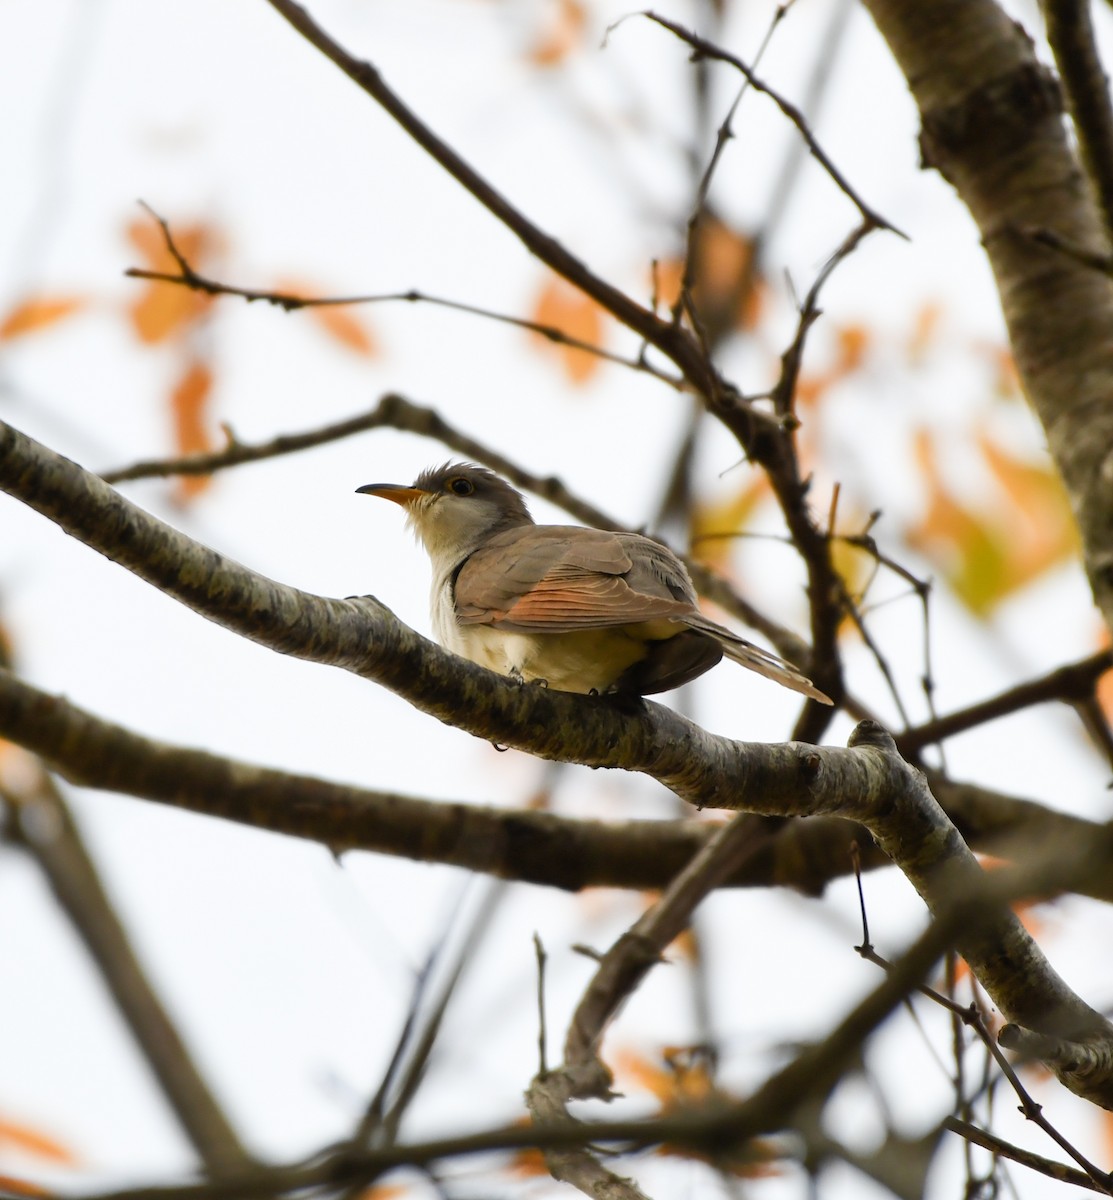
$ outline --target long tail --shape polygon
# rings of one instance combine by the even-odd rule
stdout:
[[[834,702],[791,665],[770,652],[744,639],[700,614],[693,614],[683,620],[690,627],[715,639],[722,647],[724,654],[737,663],[788,688],[829,706]]]

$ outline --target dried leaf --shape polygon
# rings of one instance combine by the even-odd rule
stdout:
[[[766,305],[768,289],[764,278],[752,268],[754,245],[752,239],[730,227],[714,216],[706,216],[700,226],[696,242],[697,259],[692,288],[692,300],[703,320],[715,326],[743,329],[752,328],[758,323]],[[659,260],[656,265],[654,281],[658,306],[673,309],[679,298],[685,263],[679,258]]]
[[[972,612],[984,616],[1003,600],[1076,552],[1077,536],[1065,495],[1053,468],[1011,456],[983,433],[976,442],[1001,489],[998,499],[969,506],[952,495],[941,477],[934,444],[926,432],[921,431],[916,438],[916,456],[929,488],[928,509],[921,521],[907,533],[909,544],[933,558],[954,591]]]
[[[530,319],[537,324],[558,330],[565,336],[590,345],[601,345],[604,311],[593,299],[554,275],[544,286],[534,306]],[[564,372],[574,383],[582,384],[597,372],[603,360],[599,356],[538,333],[534,333],[530,336],[536,341],[542,342],[555,353]]]
[[[1100,678],[1097,684],[1096,691],[1097,700],[1108,720],[1113,721],[1113,671],[1107,671]],[[1110,644],[1109,630],[1103,625],[1099,625],[1095,649],[1106,649]]]
[[[37,1129],[8,1120],[0,1119],[0,1146],[7,1148],[15,1148],[23,1153],[42,1160],[65,1166],[74,1166],[80,1161],[69,1147]]]
[[[41,295],[27,298],[10,310],[0,323],[0,340],[10,341],[27,334],[39,331],[69,316],[88,305],[88,298],[75,295],[63,295],[53,296]]]
[[[371,358],[379,352],[379,346],[365,319],[357,316],[349,306],[319,306],[308,310],[313,320],[333,338],[350,350],[364,357]]]
[[[0,1192],[19,1197],[29,1197],[34,1198],[50,1196],[54,1194],[51,1190],[44,1187],[16,1177],[0,1173]]]
[[[555,9],[536,43],[527,54],[527,60],[538,67],[551,67],[561,62],[583,45],[587,24],[586,10],[580,0],[556,0]]]
[[[510,1153],[508,1165],[508,1169],[514,1176],[525,1179],[530,1178],[548,1177],[550,1173],[543,1153],[538,1149],[526,1147]],[[513,1122],[515,1127],[528,1127],[533,1124],[532,1119],[527,1116]]]
[[[867,587],[875,574],[876,560],[866,549],[837,538],[832,542],[831,551],[832,565],[842,580],[848,596],[858,603],[862,602]],[[838,523],[841,527],[853,530],[861,530],[866,524],[865,515],[852,507],[839,509]],[[840,635],[857,635],[859,626],[848,616],[844,615],[840,625]]]
[[[372,358],[380,353],[380,345],[365,314],[356,315],[355,306],[322,305],[309,307],[302,310],[326,333],[348,349],[363,357]],[[326,296],[326,292],[317,285],[301,279],[284,278],[275,285],[276,292],[306,299],[311,299]]]
[[[1019,375],[1011,349],[1008,345],[988,342],[974,342],[974,351],[987,361],[993,374],[993,388],[997,397],[1003,400],[1013,400],[1021,394]]]
[[[625,1086],[638,1086],[651,1092],[660,1103],[659,1117],[682,1111],[690,1115],[699,1111],[713,1112],[717,1108],[736,1099],[715,1086],[705,1049],[698,1047],[663,1047],[661,1056],[665,1066],[658,1065],[642,1054],[631,1051],[620,1051],[615,1057],[614,1072]],[[716,1168],[742,1178],[760,1178],[782,1173],[779,1163],[786,1151],[768,1139],[756,1138],[711,1155],[685,1147],[662,1145],[658,1153],[663,1155],[711,1162]]]
[[[931,348],[938,334],[942,321],[944,309],[938,301],[930,300],[923,303],[916,312],[911,331],[909,335],[906,347],[907,356],[913,365],[921,363]]]
[[[729,574],[731,561],[740,536],[744,533],[756,509],[770,493],[768,478],[764,472],[756,471],[748,473],[739,486],[720,500],[698,502],[691,507],[689,537],[693,555],[702,562],[725,574]]]
[[[177,452],[183,456],[210,452],[214,447],[209,433],[208,402],[213,387],[213,376],[207,365],[199,361],[193,361],[188,366],[171,394],[171,403]],[[176,480],[179,499],[191,500],[208,488],[211,483],[211,475],[182,475]]]
[[[826,367],[803,374],[797,380],[794,397],[796,409],[801,410],[817,405],[833,386],[844,381],[863,366],[867,354],[876,336],[871,328],[860,323],[849,322],[834,328],[835,346],[832,361]]]
[[[850,322],[840,326],[835,331],[837,346],[836,364],[834,370],[837,378],[841,378],[860,368],[874,338],[874,333],[869,327],[859,323]]]
[[[213,300],[212,296],[183,285],[147,280],[129,311],[133,327],[140,340],[148,344],[156,344],[183,333],[207,311]],[[127,237],[142,257],[144,269],[179,276],[181,268],[166,246],[161,230],[156,223],[147,218],[137,218],[127,227]],[[185,259],[194,270],[203,271],[206,262],[220,246],[222,239],[215,227],[205,222],[171,228],[175,243]]]

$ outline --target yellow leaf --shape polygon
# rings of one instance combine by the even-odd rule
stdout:
[[[0,322],[0,339],[9,341],[29,333],[36,332],[67,317],[85,307],[88,302],[86,298],[74,295],[44,296],[31,296],[17,304]]]
[[[724,573],[729,573],[729,566],[740,535],[744,532],[757,507],[770,493],[768,478],[764,472],[754,471],[749,473],[740,485],[721,500],[695,503],[691,509],[689,535],[692,552],[700,561]]]
[[[916,455],[928,487],[929,503],[924,517],[907,534],[910,545],[933,558],[960,599],[976,614],[985,615],[1004,599],[1076,552],[1077,536],[1065,495],[1052,467],[1012,457],[982,432],[976,442],[1000,488],[998,498],[978,505],[965,504],[953,496],[943,482],[931,437],[922,430],[916,437]]]
[[[602,337],[604,312],[596,302],[555,275],[548,281],[539,294],[530,318],[534,323],[558,330],[567,337],[591,345],[600,345]],[[556,341],[540,333],[532,333],[533,340],[542,342],[555,353],[564,372],[574,383],[582,384],[595,374],[603,360],[588,351]]]

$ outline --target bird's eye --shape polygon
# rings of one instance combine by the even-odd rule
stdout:
[[[475,489],[474,484],[466,478],[458,477],[451,480],[448,485],[452,492],[459,496],[466,496],[472,494]]]

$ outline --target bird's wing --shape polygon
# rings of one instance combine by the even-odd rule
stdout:
[[[569,526],[518,526],[498,534],[466,560],[455,578],[455,603],[457,618],[462,624],[487,624],[504,630],[564,632],[683,617],[693,610],[683,586],[670,587],[658,562],[677,561],[667,551],[645,538]]]

